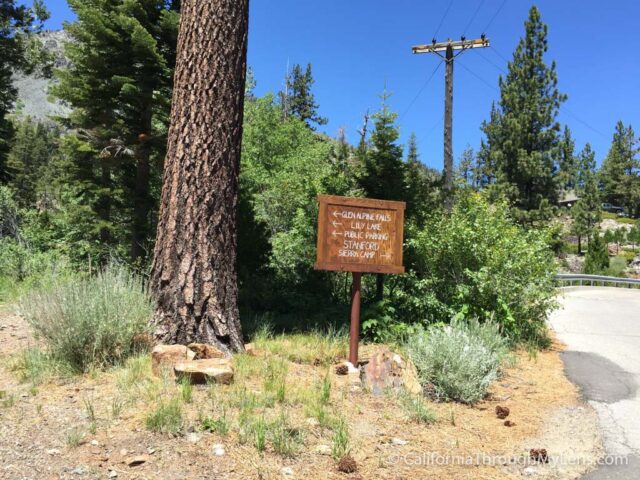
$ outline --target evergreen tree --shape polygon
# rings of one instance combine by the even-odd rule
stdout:
[[[0,181],[7,181],[9,177],[6,163],[14,131],[11,123],[7,116],[11,110],[17,97],[17,91],[13,85],[12,76],[14,72],[22,70],[28,73],[34,68],[36,63],[30,54],[36,50],[33,38],[32,34],[40,30],[44,21],[48,18],[48,13],[44,7],[42,0],[34,0],[32,8],[22,5],[17,5],[15,0],[0,0]]]
[[[604,239],[597,230],[593,232],[590,238],[588,250],[585,258],[584,273],[589,274],[600,274],[606,270],[609,266],[609,262],[608,249]]]
[[[318,109],[319,105],[315,102],[315,98],[311,90],[314,83],[312,72],[311,64],[307,64],[305,72],[299,64],[295,64],[291,72],[286,74],[285,83],[285,88],[279,95],[285,117],[292,115],[297,117],[306,123],[310,128],[314,128],[311,124],[323,125],[327,124],[328,120],[318,114]]]
[[[163,0],[112,0],[104,2],[89,0],[70,0],[69,4],[78,19],[64,26],[73,41],[66,44],[65,52],[70,61],[70,68],[56,72],[60,83],[53,88],[54,94],[69,104],[73,110],[66,122],[73,129],[76,140],[67,142],[67,148],[78,147],[69,153],[73,162],[88,162],[90,167],[72,169],[84,177],[71,177],[69,181],[84,183],[90,190],[84,194],[94,213],[93,227],[99,232],[100,241],[107,245],[121,240],[113,238],[119,225],[126,225],[131,258],[136,259],[144,256],[153,229],[152,212],[155,203],[151,195],[153,182],[159,183],[160,167],[164,153],[177,36],[179,2]]]
[[[578,253],[582,253],[582,237],[590,236],[601,220],[601,201],[597,178],[597,174],[595,170],[595,153],[591,150],[591,146],[587,143],[577,159],[577,168],[575,176],[576,180],[576,192],[579,198],[571,213],[573,220],[571,232],[578,237]]]
[[[612,204],[625,207],[629,213],[640,215],[640,158],[638,158],[638,149],[637,140],[631,126],[626,127],[620,120],[616,125],[611,147],[602,165],[601,172],[601,179],[604,200]]]
[[[399,131],[395,123],[398,115],[390,110],[388,103],[389,93],[385,90],[381,96],[382,102],[381,109],[373,115],[374,129],[371,135],[369,148],[364,159],[363,172],[360,180],[360,184],[366,196],[370,198],[401,201],[406,200],[405,180],[405,165],[403,161],[403,151],[401,146],[396,143],[399,137]],[[376,286],[376,300],[381,301],[383,297],[384,285],[384,278],[383,274],[378,274]]]
[[[556,120],[560,104],[567,98],[557,90],[557,79],[555,63],[545,64],[544,55],[547,51],[547,26],[542,22],[538,9],[534,6],[530,10],[528,19],[525,23],[525,35],[520,41],[509,64],[506,78],[499,77],[499,85],[501,94],[498,106],[493,106],[490,121],[481,125],[486,137],[481,154],[483,162],[493,170],[490,175],[495,175],[499,192],[507,197],[520,213],[521,222],[530,222],[547,211],[549,205],[555,203],[557,196],[554,174],[559,155],[559,125]]]
[[[429,214],[440,207],[442,203],[439,198],[440,192],[439,185],[441,181],[441,174],[437,171],[426,166],[420,159],[417,144],[416,136],[413,132],[409,138],[407,146],[407,154],[405,168],[405,181],[406,201],[407,205],[405,211],[406,221],[415,224],[419,227],[423,226]]]
[[[40,198],[40,194],[45,194],[49,188],[51,180],[50,171],[51,164],[58,146],[58,139],[61,133],[60,129],[56,124],[40,122],[28,118],[16,123],[15,134],[12,146],[8,156],[7,165],[12,178],[11,183],[15,190],[15,199],[21,207],[33,207]]]
[[[475,154],[473,150],[470,146],[467,146],[461,155],[456,173],[457,183],[463,186],[475,186],[474,167],[476,165]]]
[[[575,142],[572,137],[569,127],[565,125],[561,140],[560,141],[560,154],[557,177],[559,190],[566,192],[576,189],[576,179],[578,167],[577,163],[577,159],[575,155]]]

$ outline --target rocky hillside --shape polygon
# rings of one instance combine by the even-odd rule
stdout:
[[[65,106],[51,98],[48,91],[54,79],[43,77],[38,71],[30,75],[18,74],[14,75],[14,84],[18,90],[18,100],[16,104],[16,112],[20,115],[29,116],[43,120],[53,116],[64,115],[68,110]],[[63,52],[63,42],[70,40],[66,32],[60,31],[46,31],[40,34],[40,39],[46,50],[54,55],[54,68],[61,68],[68,64]]]

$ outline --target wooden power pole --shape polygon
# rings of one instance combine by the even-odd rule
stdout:
[[[419,45],[412,47],[413,54],[430,53],[436,53],[446,62],[445,83],[445,110],[444,133],[444,172],[445,206],[449,212],[452,206],[452,201],[451,194],[453,187],[453,160],[452,137],[453,99],[453,68],[454,58],[461,53],[468,49],[489,47],[489,41],[483,33],[480,39],[467,40],[463,36],[460,41],[455,41],[449,40],[445,42],[437,42],[434,38],[431,44]],[[460,51],[454,55],[455,50]],[[444,56],[439,52],[445,52]]]

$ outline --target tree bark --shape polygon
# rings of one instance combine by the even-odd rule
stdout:
[[[231,351],[242,351],[243,345],[237,301],[237,238],[236,225],[239,167],[241,146],[248,28],[248,0],[187,0],[182,2],[181,19],[168,146],[164,170],[164,179],[150,285],[158,301],[155,316],[156,334],[162,341],[170,343],[206,342]]]

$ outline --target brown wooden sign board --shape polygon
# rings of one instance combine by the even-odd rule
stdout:
[[[319,209],[316,269],[338,271],[363,272],[396,274],[404,273],[402,254],[405,202],[323,195],[318,195]]]

